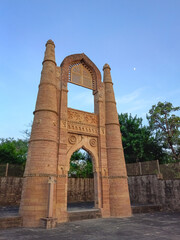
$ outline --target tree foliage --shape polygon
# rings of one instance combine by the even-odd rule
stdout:
[[[83,151],[79,150],[75,152],[74,152],[71,157],[70,162],[69,177],[82,178],[92,178],[93,176],[93,168],[91,156],[86,152],[81,152]]]
[[[159,159],[163,159],[164,155],[162,149],[162,147],[158,142],[151,134],[150,129],[147,127],[142,125],[142,118],[138,118],[137,116],[133,117],[131,116],[126,113],[124,114],[120,114],[119,117],[119,121],[122,135],[122,139],[125,157],[126,162],[129,163],[143,161],[149,161]]]
[[[20,139],[16,140],[12,138],[6,138],[8,139],[1,138],[0,141],[0,164],[10,163],[11,164],[17,164],[24,165],[26,161],[27,155],[28,146],[28,142],[26,140],[22,140]]]
[[[168,102],[158,102],[158,104],[157,105],[153,105],[151,109],[149,111],[149,115],[147,115],[147,120],[148,118],[150,128],[160,143],[161,142],[163,145],[164,149],[166,149],[173,161],[179,161],[180,159],[180,117],[175,115],[174,112],[179,111],[180,107],[173,107],[172,103]]]
[[[127,163],[142,161],[149,161],[158,159],[161,163],[165,163],[180,160],[180,117],[175,115],[174,113],[180,110],[180,107],[173,107],[172,103],[166,102],[164,103],[160,102],[156,105],[153,105],[147,117],[150,126],[142,126],[142,118],[138,118],[137,116],[133,117],[127,113],[119,115],[119,122],[121,126],[122,139],[125,157]],[[0,139],[0,164],[8,163],[13,164],[25,165],[28,147],[28,142],[30,134],[30,129],[24,130],[25,138],[16,140],[12,138],[5,139],[3,138]],[[93,166],[91,156],[86,152],[78,151],[74,152],[71,158],[70,165],[69,176],[74,177],[93,177]]]

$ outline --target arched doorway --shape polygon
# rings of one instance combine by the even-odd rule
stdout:
[[[88,152],[81,148],[73,153],[71,156],[69,167],[68,176],[67,198],[67,210],[69,211],[78,210],[91,209],[95,207],[95,190],[96,186],[94,186],[94,180],[93,161],[91,156]]]

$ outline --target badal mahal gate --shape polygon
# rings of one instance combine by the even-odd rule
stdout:
[[[71,155],[77,150],[81,148],[87,151],[92,157],[94,177],[94,196],[95,208],[99,209],[102,217],[124,217],[131,216],[131,207],[130,203],[125,162],[123,151],[118,115],[109,65],[105,64],[103,68],[104,74],[102,83],[101,78],[101,73],[94,63],[84,54],[76,54],[68,56],[63,60],[60,66],[56,66],[55,55],[55,46],[54,41],[50,40],[46,43],[46,47],[36,105],[34,113],[34,118],[29,146],[28,155],[24,176],[24,181],[20,209],[20,214],[23,218],[23,226],[28,227],[40,227],[43,220],[53,222],[68,222],[67,200],[68,174]],[[67,107],[67,97],[68,91],[66,86],[71,83],[93,90],[91,91],[94,96],[94,113],[90,113],[73,109]]]

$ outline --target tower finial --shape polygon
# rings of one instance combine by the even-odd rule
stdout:
[[[55,48],[55,46],[54,42],[50,39],[49,39],[46,44],[45,46],[47,47],[47,44],[51,44],[54,45]]]
[[[55,55],[55,45],[53,41],[52,40],[48,40],[45,46],[46,46],[46,50],[45,52],[43,64],[45,61],[51,61],[55,63],[56,66]]]
[[[103,71],[107,68],[111,70],[110,66],[108,66],[110,65],[106,63],[103,67]]]

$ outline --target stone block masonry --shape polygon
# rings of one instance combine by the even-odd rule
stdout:
[[[0,177],[0,206],[15,206],[20,204],[22,188],[23,180],[23,178],[13,177]]]
[[[94,201],[94,179],[92,178],[68,178],[68,192],[67,190],[68,196],[67,194],[68,203],[81,202],[88,202]],[[21,195],[22,190],[23,178],[13,177],[0,177],[0,206],[18,206],[20,205]]]
[[[81,202],[90,202],[94,201],[94,179],[92,178],[69,178],[68,181],[68,194],[67,199],[68,203]]]
[[[132,176],[128,178],[129,188],[130,194],[131,204],[150,204],[161,205],[164,210],[180,211],[180,179],[176,179],[168,180],[158,179],[156,175],[146,175],[144,176]]]
[[[134,176],[128,177],[128,182],[130,193],[130,197],[131,203],[136,205],[143,204],[147,205],[150,204],[157,205],[161,205],[164,210],[180,211],[180,179],[174,179],[168,180],[158,179],[156,175],[146,175],[142,176]],[[90,201],[94,201],[94,182],[93,178],[88,179],[68,178],[68,194],[67,198],[69,203],[77,202]],[[20,204],[22,185],[23,178],[5,177],[0,177],[0,206],[15,206]]]

